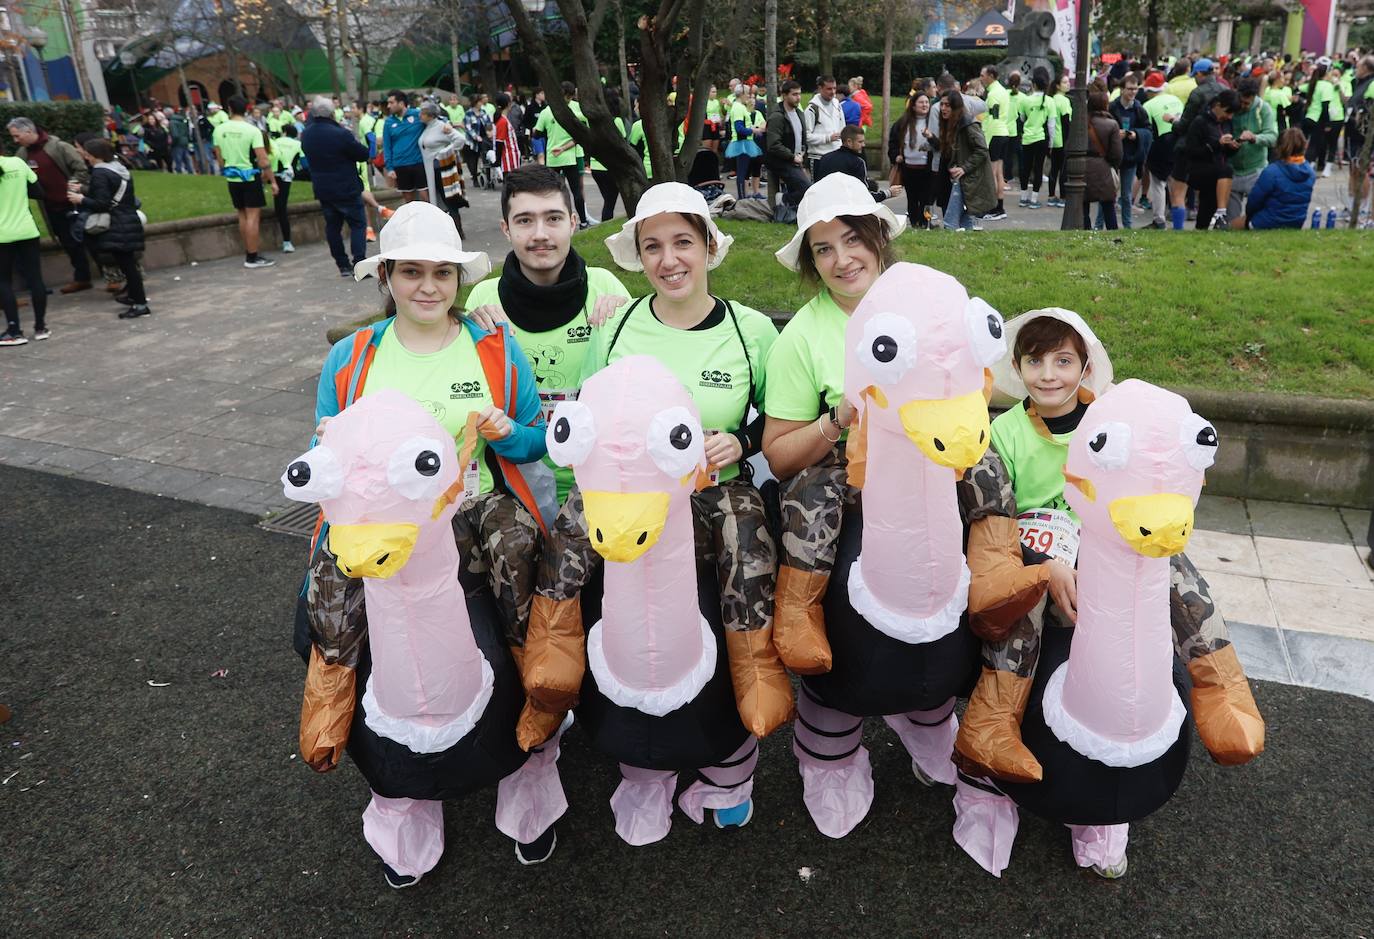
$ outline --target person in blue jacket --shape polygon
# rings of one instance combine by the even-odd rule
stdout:
[[[387,94],[387,109],[389,114],[383,125],[382,144],[387,178],[400,193],[405,203],[428,197],[428,186],[419,140],[424,129],[419,110],[410,106],[407,94],[399,90],[393,90]]]
[[[331,254],[342,276],[352,276],[354,267],[365,257],[367,222],[364,209],[362,180],[358,172],[358,164],[368,158],[369,147],[334,120],[332,100],[320,95],[311,105],[311,118],[301,135],[302,152],[310,168],[314,196],[319,200],[324,218],[325,237]],[[351,258],[343,243],[342,227],[346,220],[349,226]]]
[[[1249,194],[1245,214],[1233,223],[1235,228],[1248,229],[1302,228],[1309,209],[1317,174],[1305,158],[1308,140],[1299,128],[1288,128],[1278,139],[1278,160],[1269,164],[1262,172]]]

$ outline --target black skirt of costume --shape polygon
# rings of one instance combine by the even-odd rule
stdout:
[[[1043,767],[1043,778],[1039,783],[1017,784],[998,782],[998,786],[1021,807],[1054,822],[1083,825],[1107,825],[1134,822],[1160,809],[1177,791],[1186,768],[1192,732],[1191,683],[1185,668],[1175,657],[1172,681],[1187,711],[1175,743],[1156,760],[1134,768],[1111,767],[1083,755],[1057,738],[1044,722],[1042,699],[1045,685],[1056,670],[1068,659],[1074,628],[1046,628],[1037,670],[1022,728],[1022,740]]]
[[[716,670],[695,699],[661,717],[615,704],[600,691],[590,668],[586,672],[575,717],[596,748],[618,762],[646,769],[676,771],[690,770],[719,764],[735,753],[750,735],[740,719],[733,691],[715,568],[697,561],[698,606],[717,642]],[[583,621],[589,629],[600,620],[604,582],[603,569],[599,567],[582,592]]]
[[[383,797],[440,800],[459,797],[492,785],[522,766],[528,757],[516,741],[516,725],[525,700],[522,682],[505,639],[500,615],[492,593],[480,576],[473,578],[465,574],[459,577],[466,593],[468,613],[476,643],[495,674],[491,698],[474,728],[447,750],[422,755],[393,740],[377,735],[366,724],[363,697],[371,668],[370,650],[365,650],[357,668],[357,699],[347,751],[374,791]]]
[[[801,681],[823,704],[857,716],[881,716],[937,708],[953,697],[967,697],[976,682],[979,668],[979,642],[968,627],[966,614],[954,631],[930,643],[913,644],[892,638],[876,629],[850,605],[848,590],[849,571],[861,550],[863,514],[861,505],[845,508],[834,568],[823,603],[827,635],[832,651],[833,668],[827,674],[803,677]]]

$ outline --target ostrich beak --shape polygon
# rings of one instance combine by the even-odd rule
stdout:
[[[983,394],[980,390],[951,399],[914,400],[899,406],[899,415],[906,434],[932,462],[961,472],[976,465],[982,458],[989,444],[990,428],[987,405]]]
[[[585,491],[583,495],[585,515],[592,547],[608,561],[626,563],[637,560],[656,543],[664,528],[669,507],[669,492],[649,492],[631,493]]]
[[[1190,497],[1175,493],[1161,493],[1149,495],[1118,498],[1109,503],[1109,513],[1117,531],[1132,549],[1146,557],[1161,558],[1179,554],[1185,549],[1194,526],[1194,505]]]
[[[329,549],[337,556],[337,566],[347,577],[372,577],[383,579],[391,577],[405,565],[413,549],[419,533],[419,525],[402,523],[372,523],[374,524],[331,525],[329,532]]]

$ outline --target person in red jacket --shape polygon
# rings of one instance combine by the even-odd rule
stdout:
[[[857,76],[849,79],[849,97],[859,105],[861,113],[860,127],[868,127],[873,125],[872,115],[873,107],[872,101],[863,87],[864,81],[863,76]]]

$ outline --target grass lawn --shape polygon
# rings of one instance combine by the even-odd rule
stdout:
[[[1030,309],[1059,306],[1080,312],[1104,341],[1119,377],[1137,377],[1161,384],[1227,390],[1290,392],[1341,398],[1374,398],[1374,242],[1367,233],[1339,231],[1212,234],[1145,231],[1106,233],[1017,232],[957,234],[941,232],[906,232],[896,244],[901,258],[947,271],[1009,318]],[[769,312],[797,310],[811,295],[772,255],[795,230],[765,223],[727,222],[721,226],[736,238],[728,257],[711,275],[711,292]],[[603,242],[618,222],[577,235],[575,245],[590,265],[615,269]],[[619,277],[636,297],[649,289],[642,275],[616,270]]]
[[[221,176],[193,176],[155,171],[133,171],[134,190],[150,223],[233,212],[224,180]],[[314,199],[312,186],[307,181],[291,185],[290,203],[310,201]],[[34,202],[30,204],[43,237],[47,237],[48,232],[41,208]],[[271,205],[270,189],[266,194]]]

